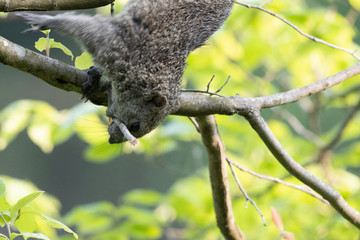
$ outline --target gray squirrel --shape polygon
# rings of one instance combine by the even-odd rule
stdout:
[[[134,137],[141,137],[156,128],[168,114],[178,109],[181,80],[188,55],[195,49],[203,45],[206,40],[217,30],[218,30],[229,15],[233,4],[233,0],[130,0],[116,17],[78,15],[71,13],[65,13],[54,16],[25,13],[18,13],[17,15],[33,26],[30,31],[50,29],[55,29],[80,41],[92,56],[101,73],[106,76],[109,82],[93,83],[95,81],[90,79],[83,88],[84,96],[89,97],[95,89],[100,85],[107,85],[109,102],[106,115],[114,120],[107,129],[110,135],[109,143],[120,143],[130,139],[118,124],[122,123]],[[99,81],[101,75],[94,68],[89,71],[89,76]]]

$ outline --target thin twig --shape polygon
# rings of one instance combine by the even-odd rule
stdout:
[[[120,129],[120,130],[123,134],[125,138],[126,139],[134,146],[138,144],[139,143],[137,138],[134,137],[130,132],[124,123],[123,124],[120,120],[116,119],[113,119],[113,120],[115,123]]]
[[[331,98],[331,100],[339,98],[344,98],[351,94],[355,92],[359,92],[360,90],[360,85],[356,85],[358,86],[355,86],[338,95],[336,95]]]
[[[258,134],[263,141],[274,156],[278,161],[288,172],[318,193],[325,199],[329,202],[332,207],[346,219],[358,228],[360,229],[360,214],[353,208],[347,203],[340,193],[318,178],[308,171],[295,161],[283,147],[274,135],[265,121],[261,116],[259,110],[253,110],[245,116],[253,128]]]
[[[182,89],[181,92],[191,92],[198,93],[209,94],[210,96],[214,95],[219,97],[223,97],[225,96],[216,93],[210,92],[206,90],[207,91],[202,90],[190,89]]]
[[[199,125],[198,124],[194,118],[193,117],[189,117],[187,118],[191,121],[198,133],[200,133]]]
[[[209,82],[208,81],[206,92],[209,92],[210,88],[210,86],[215,76],[215,74],[213,74],[213,75]]]
[[[4,222],[6,226],[8,232],[9,238],[11,235],[11,230],[10,225],[5,219],[1,213],[0,212],[0,216]]]
[[[246,201],[246,206],[245,206],[247,209],[247,203],[248,201],[253,205],[260,215],[262,219],[264,227],[265,225],[266,227],[266,223],[264,217],[262,213],[255,202],[251,199],[245,190],[242,186],[239,179],[238,178],[233,168],[232,164],[227,157],[227,161],[233,175],[236,181],[239,188],[245,197]]]
[[[343,123],[340,127],[335,135],[331,141],[325,146],[319,152],[317,160],[314,162],[321,162],[323,159],[331,149],[333,149],[341,139],[344,132],[349,124],[353,119],[356,115],[356,114],[360,109],[360,98],[357,104],[348,115]]]
[[[329,204],[330,203],[318,194],[316,193],[310,188],[304,185],[297,185],[290,183],[289,183],[278,178],[262,175],[252,171],[246,168],[241,166],[237,163],[233,161],[228,157],[227,156],[227,161],[236,167],[241,171],[245,172],[258,178],[274,182],[275,183],[281,184],[288,187],[301,191],[310,195],[314,197],[327,204]]]
[[[262,9],[262,5],[259,6],[255,5],[242,3],[238,1],[232,1],[235,3],[242,6],[259,10],[275,17],[282,21],[294,29],[302,35],[315,42],[321,43],[334,49],[336,49],[347,53],[351,55],[360,61],[360,57],[354,53],[358,50],[352,51],[351,51],[333,44],[327,42],[323,40],[308,34],[304,32],[298,27],[289,21],[275,13],[263,8]]]
[[[229,75],[226,81],[215,93],[218,93],[219,92],[226,86],[230,79],[230,77]]]
[[[301,136],[313,143],[318,147],[320,147],[324,146],[324,144],[323,140],[316,135],[316,134],[304,127],[302,123],[293,115],[287,111],[283,109],[281,111],[277,109],[273,108],[272,111],[273,111],[286,121],[294,130],[297,133]]]

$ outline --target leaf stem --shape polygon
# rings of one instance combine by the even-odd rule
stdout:
[[[3,220],[6,226],[8,233],[10,239],[11,234],[11,230],[10,225],[5,219],[1,213],[0,212],[0,216]]]

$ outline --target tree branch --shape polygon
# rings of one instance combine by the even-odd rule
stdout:
[[[292,158],[285,150],[273,134],[263,118],[261,116],[259,110],[254,109],[253,111],[249,112],[249,114],[245,116],[253,128],[258,134],[268,148],[279,162],[282,165],[286,168],[288,172],[297,178],[318,193],[325,199],[345,218],[353,224],[358,228],[360,228],[360,217],[359,213],[348,204],[338,192],[322,181],[305,169]]]
[[[247,202],[250,201],[250,202],[255,208],[258,212],[262,219],[264,227],[265,225],[266,227],[266,223],[264,217],[262,213],[255,202],[255,201],[252,200],[245,190],[240,182],[239,178],[238,178],[236,173],[233,167],[233,164],[230,162],[228,157],[226,155],[226,159],[230,168],[231,171],[240,190],[243,194],[244,195],[246,200],[245,207],[246,209],[247,207]]]
[[[357,64],[331,76],[302,87],[291,90],[285,92],[267,96],[251,98],[243,98],[238,95],[226,97],[216,97],[195,93],[182,93],[179,98],[181,105],[180,110],[171,114],[186,116],[201,116],[214,114],[231,115],[235,114],[246,115],[251,108],[269,108],[297,101],[310,95],[323,91],[352,77],[360,74],[360,63]],[[71,66],[54,59],[46,57],[40,54],[24,48],[0,36],[0,62],[36,76],[53,86],[68,91],[74,91],[80,93],[82,84],[86,81],[86,73]],[[91,97],[90,101],[99,105],[107,106],[107,94],[104,92]]]
[[[320,149],[317,159],[315,162],[321,162],[323,159],[331,149],[333,149],[336,145],[341,139],[344,132],[346,128],[353,119],[358,111],[360,110],[360,98],[357,104],[351,111],[348,115],[343,123],[340,127],[337,132],[333,138],[327,145]]]
[[[310,188],[304,185],[297,185],[290,183],[289,183],[278,178],[262,175],[252,171],[246,168],[241,166],[237,163],[233,161],[229,158],[227,156],[227,161],[231,164],[233,165],[241,171],[245,172],[258,178],[274,182],[275,183],[281,184],[288,187],[301,191],[310,195],[316,198],[325,203],[329,204],[329,202],[316,193]]]
[[[116,0],[46,0],[48,1],[40,0],[0,0],[0,12],[26,11],[45,11],[66,10],[87,9],[91,8],[95,8],[107,5],[115,1]]]
[[[289,21],[275,13],[261,7],[264,6],[262,5],[269,3],[267,2],[259,6],[250,4],[246,4],[238,1],[232,1],[235,3],[242,6],[259,10],[268,14],[282,21],[297,31],[297,32],[311,40],[315,42],[317,42],[338,50],[345,52],[351,55],[360,61],[360,57],[355,54],[356,51],[350,51],[346,49],[333,44],[327,42],[321,39],[315,37],[311,35],[304,32],[298,27]]]
[[[214,116],[203,116],[196,118],[202,138],[204,144],[208,153],[209,165],[210,179],[212,188],[214,208],[215,210],[217,222],[219,228],[226,239],[245,239],[245,237],[236,225],[233,214],[231,200],[228,183],[226,157],[224,147],[221,138],[219,134]]]
[[[22,46],[15,44],[0,36],[0,62],[36,76],[49,84],[60,89],[67,91],[73,91],[81,94],[81,86],[87,79],[87,75],[85,71],[82,71],[74,67],[52,58],[49,58],[45,56],[22,47]],[[101,94],[98,94],[91,99],[92,102],[96,104],[107,105],[107,96],[105,92]]]

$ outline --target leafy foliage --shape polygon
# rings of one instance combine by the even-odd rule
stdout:
[[[240,94],[245,97],[251,97],[272,94],[305,85],[333,74],[355,63],[350,55],[309,40],[275,18],[258,11],[235,6],[231,16],[224,26],[206,45],[192,53],[188,60],[188,67],[184,76],[184,87],[189,88],[205,89],[210,78],[216,74],[210,90],[218,90],[230,74],[230,82],[221,90],[222,95]],[[211,191],[206,174],[200,172],[179,181],[165,194],[150,190],[134,190],[123,196],[119,204],[103,201],[75,207],[65,218],[66,223],[75,227],[82,239],[156,239],[162,236],[181,239],[218,239],[222,237],[216,225],[212,204]],[[276,136],[293,158],[337,189],[354,208],[360,209],[359,192],[360,117],[358,113],[345,128],[340,142],[326,154],[326,158],[318,159],[320,150],[333,140],[345,119],[359,100],[359,86],[357,77],[322,93],[276,110],[267,110],[262,112]],[[184,118],[170,116],[161,127],[142,139],[135,149],[126,144],[121,147],[107,144],[106,121],[103,110],[87,104],[79,104],[70,109],[58,110],[43,101],[22,100],[11,104],[0,112],[0,150],[5,149],[21,131],[26,130],[31,140],[45,153],[51,152],[55,146],[66,141],[75,134],[89,145],[84,154],[90,162],[104,163],[120,155],[134,152],[154,156],[163,156],[177,148],[180,141],[199,141],[199,137],[191,123]],[[356,239],[359,232],[342,219],[328,206],[300,192],[254,178],[244,174],[239,174],[242,184],[263,211],[268,227],[264,228],[256,211],[252,208],[244,209],[245,201],[233,181],[231,187],[236,221],[250,239],[278,239],[280,229],[285,235],[291,232],[299,239]],[[310,1],[295,0],[291,1],[278,0],[269,2],[265,7],[280,14],[306,32],[330,42],[352,50],[358,48],[353,40],[359,35],[356,21],[350,19],[353,10],[359,16],[360,7],[357,0],[348,0],[353,9],[347,8],[342,15],[337,10],[337,1],[328,1],[333,7],[318,5],[309,8]],[[218,125],[229,156],[244,166],[261,173],[284,178],[288,181],[298,183],[279,166],[261,141],[244,120],[237,117],[217,116]],[[27,204],[15,208],[2,197],[6,189],[4,183],[0,180],[0,210],[7,222],[12,220],[20,208],[27,210]],[[18,228],[32,232],[38,219],[29,213],[22,213],[15,223]],[[78,68],[85,69],[92,64],[88,55],[84,54],[74,60]],[[38,43],[40,50],[57,46],[54,41],[45,38]],[[33,233],[23,233],[23,237],[44,237]],[[308,137],[299,127],[312,132],[314,137]],[[50,220],[51,225],[66,229],[62,224]],[[271,207],[275,208],[278,216],[272,223],[273,213]],[[279,224],[279,215],[287,232]],[[73,237],[66,235],[59,238],[68,239]],[[289,115],[298,120],[294,124]],[[9,239],[4,235],[0,235],[0,239]],[[5,224],[0,218],[1,227]]]
[[[46,240],[51,239],[42,233],[34,233],[41,225],[37,218],[41,218],[45,223],[54,228],[64,229],[67,232],[72,233],[74,238],[78,239],[78,235],[65,225],[58,221],[39,212],[36,208],[31,205],[31,203],[41,196],[45,192],[41,191],[36,191],[25,196],[20,199],[13,205],[8,202],[4,195],[0,197],[0,226],[4,227],[5,226],[7,227],[9,236],[1,234],[0,237],[2,239],[11,240],[16,238],[20,236],[25,240],[29,238],[36,239],[41,239]],[[4,178],[0,178],[1,185],[3,185],[2,189],[5,189],[5,182]],[[11,227],[16,227],[19,233],[11,232]]]

